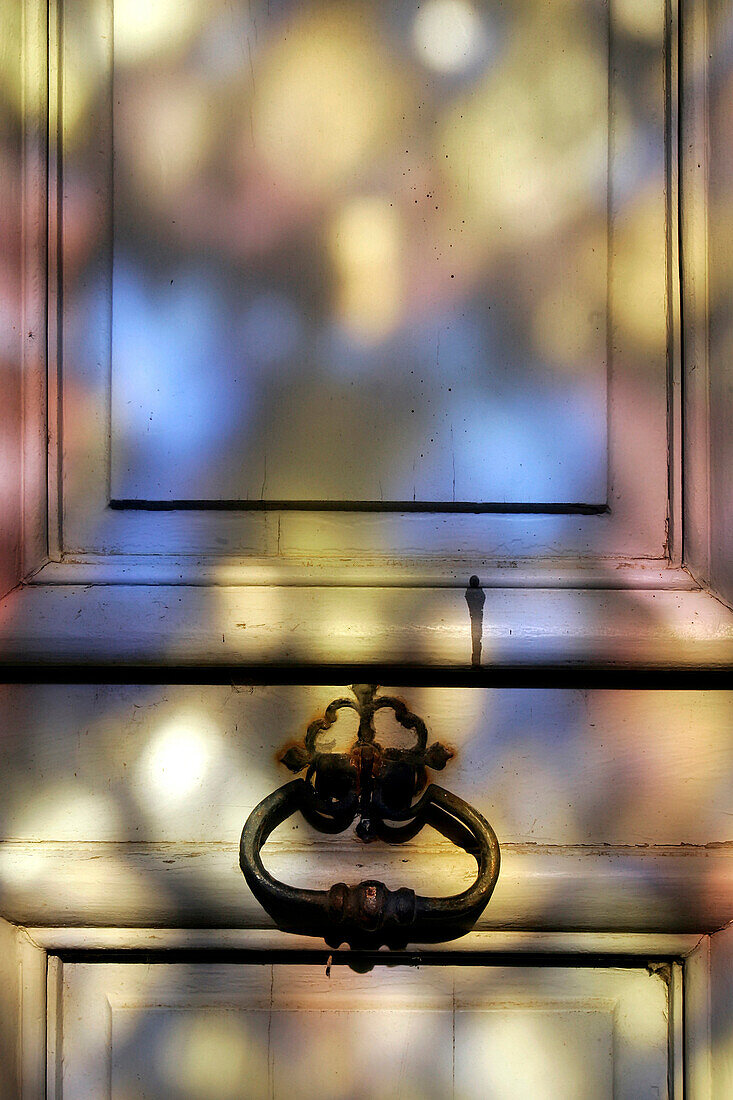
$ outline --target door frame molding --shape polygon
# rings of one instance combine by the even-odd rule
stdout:
[[[728,1052],[733,1034],[733,1017],[724,1018],[727,976],[733,968],[733,923],[711,935],[642,933],[506,932],[472,932],[454,944],[427,945],[416,949],[420,955],[436,958],[477,953],[488,958],[531,957],[590,959],[602,955],[606,960],[638,958],[640,966],[652,962],[678,962],[672,969],[672,1028],[674,1059],[671,1074],[676,1096],[681,1096],[681,1059],[684,1052],[684,1094],[691,1100],[717,1100],[729,1094],[733,1079],[733,1064]],[[17,1049],[16,1088],[9,1078],[8,1099],[33,1100],[58,1095],[46,1086],[50,1055],[53,1051],[58,1017],[59,956],[87,951],[148,952],[169,953],[219,951],[243,952],[284,951],[291,959],[293,951],[322,955],[325,962],[330,953],[328,947],[316,948],[308,937],[296,937],[270,929],[189,929],[159,928],[19,927],[0,921],[4,949],[0,958],[0,973],[16,994],[17,1014],[6,1022],[7,1040]]]
[[[469,956],[517,962],[544,956],[567,966],[574,957],[578,964],[636,965],[658,970],[670,989],[670,1097],[682,1097],[683,1091],[694,1100],[712,1100],[712,1056],[710,1044],[710,1020],[700,1008],[709,1002],[709,936],[644,933],[554,933],[471,932],[455,944],[419,945],[402,954],[413,958]],[[348,950],[332,952],[325,946],[316,948],[307,937],[290,936],[277,930],[98,928],[16,928],[20,972],[18,1049],[19,1057],[20,1100],[56,1100],[60,1095],[56,1073],[63,961],[79,953],[102,952],[130,953],[132,962],[138,952],[160,952],[162,962],[167,954],[179,962],[181,951],[200,954],[213,951],[282,953],[292,963],[294,953],[322,956],[324,965],[330,955],[346,956],[361,953]],[[693,997],[683,999],[683,973],[687,975],[692,964],[695,983]],[[684,1086],[685,1060],[692,1067]],[[382,951],[386,961],[396,953]]]
[[[65,0],[23,0],[23,85],[28,106],[23,151],[24,334],[36,335],[23,341],[24,409],[24,519],[21,526],[25,546],[22,577],[44,570],[44,582],[67,583],[72,572],[79,584],[97,583],[100,570],[117,585],[162,568],[163,575],[177,572],[181,563],[174,555],[140,560],[134,554],[70,553],[64,562],[60,540],[60,455],[63,433],[56,422],[61,370],[55,362],[61,337],[55,274],[60,260],[60,196],[58,186],[64,118],[60,116],[68,81],[74,78],[60,70],[63,42],[58,27]],[[348,538],[334,530],[333,548],[324,552],[323,533],[334,517],[295,526],[289,558],[279,520],[269,523],[264,558],[254,545],[248,550],[245,563],[221,560],[218,554],[207,570],[203,562],[196,583],[211,583],[208,574],[238,573],[237,583],[328,583],[335,570],[342,578],[338,583],[414,583],[417,575],[427,587],[435,583],[460,583],[460,575],[475,564],[476,553],[465,549],[473,537],[460,536],[465,551],[455,551],[455,517],[448,518],[443,550],[415,554],[414,547],[435,546],[435,536],[427,540],[423,522],[404,546],[385,551],[381,534],[375,540],[374,520],[367,517],[365,528],[350,512],[345,520]],[[601,557],[588,563],[591,572],[602,572],[611,586],[632,587],[634,567],[651,567],[649,571],[663,574],[661,583],[685,586],[690,580],[677,568],[682,560],[682,311],[680,307],[678,193],[683,187],[678,167],[678,0],[664,0],[658,18],[665,56],[659,58],[659,131],[664,130],[665,153],[660,152],[660,170],[665,174],[668,346],[667,349],[668,493],[667,538],[661,530],[655,558],[600,552]],[[562,585],[584,586],[575,549],[544,562]],[[530,585],[538,563],[529,561],[498,562],[524,572]],[[614,373],[628,369],[626,348],[616,347],[618,361]],[[474,540],[479,548],[488,544],[480,529]],[[625,506],[622,493],[612,511],[621,513]],[[490,553],[481,565],[491,570],[496,565]],[[611,37],[619,32],[611,9]],[[145,554],[150,538],[146,535],[141,544]],[[182,563],[191,572],[191,559]]]

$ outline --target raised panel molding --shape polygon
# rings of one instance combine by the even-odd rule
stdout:
[[[465,514],[419,516],[402,511],[365,516],[348,510],[353,493],[336,505],[348,509],[340,515],[315,511],[237,511],[231,499],[217,512],[215,500],[193,500],[194,509],[176,509],[163,491],[147,502],[127,499],[131,492],[109,482],[110,385],[111,281],[114,265],[108,252],[113,229],[108,203],[112,165],[111,136],[114,4],[109,0],[100,12],[97,6],[56,4],[52,9],[51,114],[60,100],[59,136],[68,144],[61,169],[67,179],[77,170],[99,198],[90,214],[90,238],[99,243],[103,289],[86,321],[80,309],[96,274],[81,279],[76,261],[51,252],[52,308],[63,304],[64,314],[52,319],[50,417],[51,556],[125,553],[159,555],[189,553],[216,559],[222,554],[276,559],[289,554],[309,561],[348,556],[357,570],[363,555],[371,553],[389,569],[414,557],[494,557],[513,560],[563,554],[572,558],[664,558],[674,555],[679,524],[668,508],[668,435],[679,414],[678,389],[672,389],[667,403],[667,314],[673,310],[665,289],[667,239],[673,225],[675,143],[668,139],[673,119],[673,84],[664,82],[665,64],[675,65],[675,25],[665,26],[663,6],[658,4],[642,59],[650,79],[639,82],[639,53],[625,49],[634,33],[610,4],[610,87],[606,104],[605,51],[599,101],[610,118],[610,138],[600,151],[610,164],[609,202],[599,206],[612,220],[608,274],[609,340],[600,339],[602,357],[612,356],[608,382],[608,428],[610,467],[607,492],[590,494],[597,515],[587,513],[582,496],[572,495],[565,515],[477,515]],[[52,159],[52,180],[60,186],[51,197],[52,239],[73,238],[76,212],[71,191],[63,189]],[[90,146],[76,145],[79,103],[83,103]],[[599,267],[607,246],[605,228],[591,257]],[[266,498],[267,477],[258,468],[254,496]],[[633,296],[636,282],[645,304],[642,320]],[[503,494],[490,508],[512,507],[511,495]],[[671,483],[678,484],[679,454],[674,450]],[[633,102],[634,141],[627,129]],[[53,292],[57,279],[64,292],[58,302]],[[459,498],[451,494],[443,504],[452,509]],[[147,476],[156,477],[155,464],[146,463]],[[110,496],[125,496],[110,508]],[[372,505],[378,509],[378,494],[371,493]],[[646,242],[640,258],[638,242]]]
[[[124,666],[149,670],[166,666],[202,670],[229,668],[231,677],[273,674],[275,669],[400,668],[437,670],[500,672],[504,669],[725,670],[733,664],[733,612],[705,591],[544,588],[486,588],[481,606],[472,608],[466,588],[243,586],[214,586],[101,584],[88,586],[36,584],[15,591],[0,606],[0,652],[6,676],[21,668],[32,678],[32,666],[109,669],[113,679]]]
[[[397,1084],[443,1095],[456,1083],[463,1097],[483,1096],[489,1082],[492,1097],[513,1097],[518,1079],[535,1095],[540,1082],[549,1086],[546,1096],[598,1097],[598,1084],[605,1084],[603,1095],[630,1099],[664,1090],[677,1035],[669,1022],[676,1009],[668,982],[677,967],[611,966],[579,964],[559,966],[551,959],[540,969],[519,959],[505,966],[467,958],[456,964],[415,967],[408,956],[394,966],[377,958],[367,974],[355,973],[340,954],[327,969],[310,960],[260,960],[259,965],[229,961],[113,962],[102,966],[82,960],[64,959],[56,982],[63,993],[63,1061],[55,1055],[65,1097],[116,1095],[115,1085],[131,1078],[150,1095],[181,1091],[226,1097],[238,1095],[244,1073],[257,1096],[284,1090],[315,1098],[355,1093],[378,1097]],[[199,1033],[219,1035],[218,1060],[209,1058],[193,1040]],[[497,1056],[468,1080],[463,1072],[492,1052]],[[370,1069],[374,1049],[380,1050],[380,1069]],[[518,1039],[528,1033],[536,1037],[526,1049]],[[477,1030],[487,1039],[476,1049]]]
[[[270,929],[273,924],[247,890],[237,864],[236,837],[231,844],[47,842],[5,841],[0,870],[0,905],[9,918],[24,925],[97,926]],[[733,849],[729,846],[718,848],[603,848],[524,846],[502,845],[502,872],[492,901],[477,925],[478,932],[575,930],[590,933],[600,928],[610,932],[713,932],[724,924],[733,910]],[[268,860],[283,880],[325,887],[348,876],[355,880],[366,873],[363,850],[339,848],[335,851],[274,849]],[[369,857],[368,872],[394,886],[445,883],[452,891],[476,876],[441,853],[409,853],[398,867],[378,856]]]

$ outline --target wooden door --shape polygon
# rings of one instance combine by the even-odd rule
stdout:
[[[53,1098],[68,1100],[225,1100],[285,1097],[296,1100],[405,1100],[452,1097],[464,1100],[638,1100],[668,1096],[669,1035],[668,972],[663,969],[541,965],[421,965],[413,960],[375,966],[364,974],[342,964],[276,962],[272,959],[250,963],[80,962],[62,964],[59,975],[60,1010],[51,1043],[49,1081]]]
[[[9,142],[23,134],[23,313],[9,310],[25,370],[24,397],[4,404],[24,427],[24,522],[13,520],[10,581],[34,577],[1,608],[0,642],[8,667],[90,665],[137,683],[136,670],[171,669],[170,708],[182,707],[181,677],[239,679],[284,664],[295,681],[335,667],[464,670],[471,664],[501,669],[571,667],[578,699],[536,724],[530,705],[520,724],[499,701],[495,742],[478,741],[466,769],[487,799],[494,774],[501,779],[505,876],[488,920],[500,928],[712,929],[729,918],[726,703],[713,693],[679,738],[661,711],[585,691],[584,671],[729,665],[733,619],[678,563],[727,594],[724,507],[708,507],[725,452],[706,423],[725,424],[723,340],[713,341],[712,370],[688,348],[687,417],[681,447],[676,152],[704,171],[708,143],[677,142],[676,3],[612,4],[254,2],[137,5],[116,0],[26,0],[22,90]],[[385,969],[364,976],[315,968],[300,985],[278,965],[215,967],[191,964],[64,963],[59,1030],[52,1026],[49,1089],[58,1096],[304,1095],[317,1078],[317,1095],[667,1095],[666,992],[661,977],[630,969],[628,998],[613,985],[621,971],[538,967],[480,969],[480,996],[450,973]],[[140,768],[159,774],[182,729],[159,729],[145,686],[122,700],[106,684],[10,699],[0,889],[4,915],[21,924],[133,926],[255,925],[229,845],[250,805],[231,780],[236,719],[212,730],[209,694],[195,784],[226,773],[228,802],[191,795],[186,771],[166,801]],[[266,774],[280,729],[277,703],[241,734],[252,776]],[[474,573],[487,588],[485,614],[474,616],[463,590]],[[708,332],[695,298],[684,303],[689,332]],[[683,70],[704,87],[705,34],[699,56]],[[685,554],[681,540],[682,450],[687,468]],[[7,515],[22,512],[14,482]]]

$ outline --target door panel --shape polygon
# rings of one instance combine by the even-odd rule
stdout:
[[[50,98],[58,108],[63,176],[58,205],[58,390],[50,395],[54,510],[58,510],[59,554],[201,555],[210,562],[371,554],[376,561],[425,557],[665,556],[668,481],[667,401],[665,5],[653,4],[641,30],[612,4],[440,3],[422,5],[217,1],[172,21],[167,0],[150,0],[145,28],[129,4],[85,1],[58,5],[59,74]]]
[[[61,980],[62,1008],[55,1057],[57,1092],[68,1100],[107,1096],[115,1100],[232,1100],[236,1097],[359,1098],[439,1098],[450,1096],[471,1100],[590,1100],[668,1096],[668,993],[663,978],[644,969],[528,966],[378,965],[363,975],[337,962],[329,969],[313,964],[64,963]]]
[[[402,5],[250,3],[216,4],[184,32],[183,49],[167,34],[153,51],[141,48],[126,5],[115,4],[114,25],[111,497],[119,500],[424,501],[606,502],[606,358],[608,154],[608,8],[485,3],[446,14],[438,3],[412,13]]]

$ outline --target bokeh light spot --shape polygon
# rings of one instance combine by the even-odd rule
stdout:
[[[417,56],[428,66],[440,72],[456,72],[467,68],[476,60],[486,39],[484,26],[473,5],[464,0],[430,0],[427,4],[421,6],[416,15],[413,27],[413,40]]]
[[[190,794],[199,786],[208,770],[211,755],[207,742],[207,731],[203,720],[197,716],[184,715],[174,719],[159,730],[150,742],[140,760],[141,779],[152,796],[178,800]]]
[[[175,52],[181,48],[200,27],[205,17],[211,10],[211,5],[200,0],[188,0],[184,5],[175,0],[114,0],[114,43],[116,58],[122,63],[135,63],[149,60],[154,57]]]
[[[336,313],[338,320],[352,336],[365,342],[372,342],[384,336],[393,328],[399,317],[401,292],[400,265],[400,228],[397,213],[383,197],[359,197],[346,204],[334,219],[330,234],[330,252],[336,272]]]
[[[252,145],[277,178],[320,193],[346,182],[355,171],[389,149],[401,111],[401,82],[382,46],[368,10],[354,14],[327,7],[303,18],[275,43],[253,79]]]

